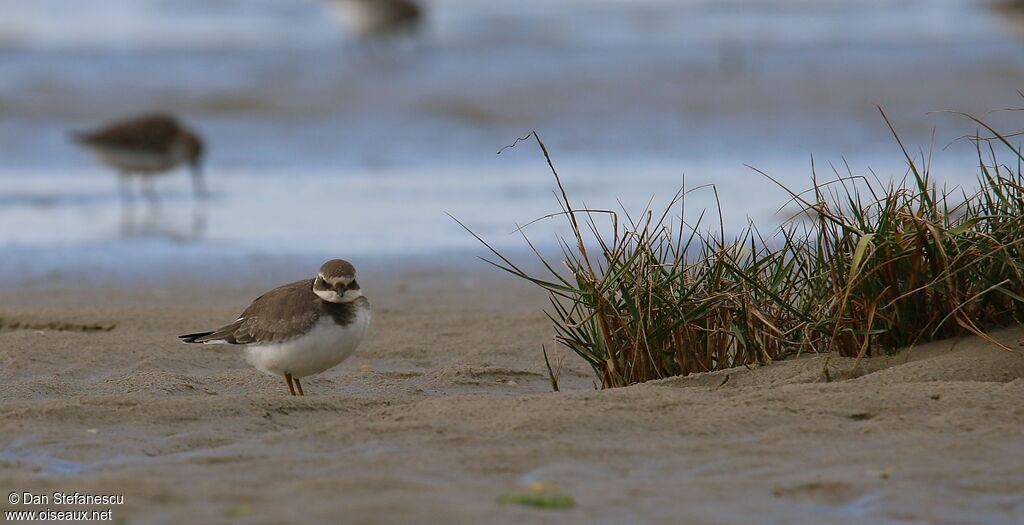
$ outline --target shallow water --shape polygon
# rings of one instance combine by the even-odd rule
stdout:
[[[1023,103],[1015,92],[1024,82],[1024,52],[1012,19],[980,2],[938,1],[869,2],[846,0],[626,1],[520,2],[504,5],[456,0],[431,1],[430,17],[421,38],[366,44],[346,39],[320,1],[237,0],[220,2],[145,0],[86,3],[57,0],[7,0],[0,21],[0,267],[6,278],[75,268],[84,262],[115,272],[130,266],[160,267],[221,257],[341,255],[349,258],[419,256],[481,250],[477,242],[444,214],[449,212],[501,247],[523,247],[514,227],[557,209],[551,176],[537,147],[528,141],[497,156],[495,152],[532,130],[541,132],[573,197],[593,207],[638,210],[652,197],[663,204],[683,185],[717,184],[727,228],[740,227],[748,217],[765,225],[779,222],[784,193],[744,164],[754,165],[797,189],[809,185],[812,153],[821,178],[837,170],[867,175],[871,168],[884,179],[904,175],[904,163],[874,105],[885,107],[913,151],[928,150],[936,126],[934,171],[938,181],[971,185],[977,172],[973,148],[956,138],[975,129],[966,119],[930,111],[952,109],[978,113]],[[151,108],[178,112],[204,134],[211,145],[207,170],[214,199],[195,205],[184,173],[160,179],[160,209],[121,207],[114,178],[66,140],[66,132]],[[715,202],[713,192],[701,191],[687,199],[687,221]],[[561,223],[531,225],[530,235],[543,245],[552,243]],[[1012,112],[989,115],[1006,128],[1016,129]]]

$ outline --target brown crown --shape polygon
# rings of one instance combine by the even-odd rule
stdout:
[[[336,259],[325,262],[320,268],[319,272],[322,277],[328,280],[332,280],[340,278],[354,278],[356,273],[354,266],[347,261],[339,259]]]

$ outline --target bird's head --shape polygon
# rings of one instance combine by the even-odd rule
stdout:
[[[313,284],[313,292],[323,300],[334,303],[350,303],[363,296],[359,285],[356,280],[356,271],[353,265],[346,260],[335,259],[326,262],[321,266]]]

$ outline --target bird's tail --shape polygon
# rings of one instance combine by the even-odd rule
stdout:
[[[203,332],[181,335],[177,337],[184,343],[201,343],[206,342],[202,340],[202,339],[215,333],[214,331],[206,331],[208,332]]]

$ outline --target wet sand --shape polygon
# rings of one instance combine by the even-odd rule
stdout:
[[[1024,512],[1024,354],[1007,352],[972,339],[926,345],[895,356],[867,361],[854,373],[851,360],[832,359],[829,383],[824,381],[822,356],[800,358],[753,370],[739,369],[595,392],[587,369],[573,356],[565,356],[560,393],[551,392],[540,350],[545,343],[557,362],[566,352],[553,346],[542,293],[489,272],[423,271],[404,271],[398,279],[361,278],[376,311],[370,339],[348,362],[305,382],[306,398],[289,397],[284,382],[251,369],[230,347],[198,348],[178,343],[174,335],[215,326],[230,319],[268,283],[249,282],[227,286],[153,284],[136,291],[60,281],[41,288],[5,287],[0,314],[0,487],[6,492],[70,492],[124,494],[125,504],[113,507],[114,523],[767,523],[1021,523]],[[546,510],[498,504],[495,499],[536,480],[556,483],[578,503],[570,510]],[[997,331],[997,338],[1015,348],[1024,342],[1024,329]],[[3,502],[0,510],[44,509]]]

